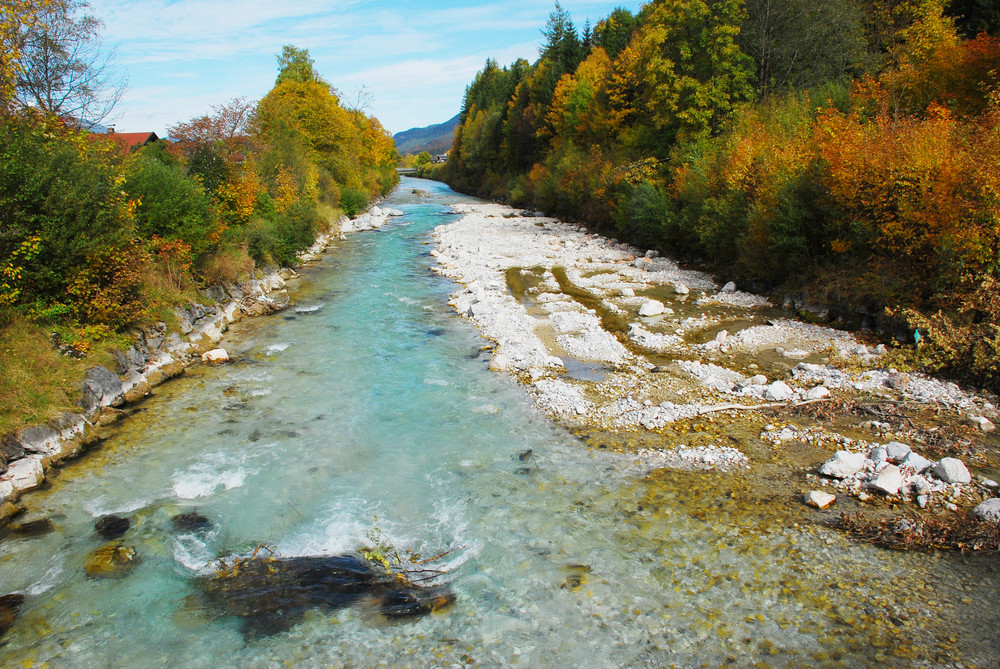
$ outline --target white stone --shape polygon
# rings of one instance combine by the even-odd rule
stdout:
[[[806,394],[806,399],[813,400],[823,399],[830,396],[830,390],[824,386],[816,386],[808,391]]]
[[[220,364],[230,360],[229,355],[225,349],[218,348],[206,352],[202,354],[202,362],[210,364]]]
[[[883,462],[887,459],[887,449],[883,446],[880,445],[872,449],[869,454],[868,458],[877,465]]]
[[[639,316],[648,317],[660,315],[664,313],[665,307],[661,302],[654,300],[648,300],[639,308]]]
[[[728,336],[728,330],[722,330],[715,336],[715,341],[721,345],[725,342]]]
[[[750,380],[752,385],[762,386],[768,384],[768,380],[766,376],[762,374],[754,375]]]
[[[971,475],[965,464],[961,460],[954,458],[943,458],[934,466],[933,475],[947,483],[967,483],[971,482]]]
[[[893,441],[886,444],[887,457],[890,461],[898,463],[902,462],[912,451],[910,446],[901,442]]]
[[[992,432],[996,429],[994,424],[986,417],[979,416],[977,417],[970,418],[969,422],[979,428],[982,432],[987,433]]]
[[[685,284],[681,283],[675,283],[674,286],[674,292],[679,295],[686,295],[690,293],[690,289]]]
[[[849,477],[860,471],[864,468],[864,462],[865,458],[862,454],[845,451],[837,451],[834,455],[823,464],[819,470],[822,475],[841,479]]]
[[[889,495],[897,495],[903,483],[903,477],[898,467],[894,465],[888,465],[881,470],[876,478],[869,483],[869,487],[883,492]]]
[[[634,289],[630,288],[623,288],[619,291],[622,297],[635,297],[635,293]]]
[[[10,463],[6,472],[0,480],[10,482],[14,492],[21,492],[38,487],[44,480],[44,472],[41,462],[43,455],[35,455],[22,458]]]
[[[14,488],[13,484],[9,481],[4,480],[0,480],[0,503],[9,498],[14,494]]]
[[[720,292],[725,293],[732,293],[736,291],[736,283],[731,281],[724,285]]]
[[[901,467],[910,468],[916,473],[921,473],[931,467],[934,463],[915,452],[911,451],[903,460],[900,464]]]
[[[981,521],[993,523],[1000,523],[1000,498],[993,498],[985,500],[974,509],[975,516]]]
[[[804,504],[820,509],[824,509],[828,507],[836,501],[836,496],[832,494],[821,491],[811,491],[804,496]]]
[[[794,395],[794,390],[782,381],[776,381],[765,391],[765,397],[768,401],[777,402],[785,401],[789,399]]]

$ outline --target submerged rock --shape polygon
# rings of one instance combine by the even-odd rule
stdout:
[[[208,518],[195,511],[179,514],[171,518],[171,522],[175,530],[183,532],[207,532],[214,528],[212,523]]]
[[[439,588],[403,587],[396,575],[374,569],[371,563],[353,555],[240,558],[210,576],[200,579],[200,585],[214,606],[224,615],[241,617],[244,635],[251,637],[271,635],[288,629],[301,620],[306,611],[316,608],[331,611],[351,605],[367,595],[382,595],[382,613],[396,617],[426,614],[453,601],[453,595]]]
[[[0,597],[0,639],[13,624],[17,618],[20,609],[23,604],[25,597],[21,594],[9,594]]]
[[[442,589],[428,589],[421,591],[410,589],[398,589],[387,592],[381,599],[380,612],[387,617],[399,618],[423,615],[442,609],[452,604],[455,599],[453,592]]]
[[[125,534],[131,527],[131,522],[128,518],[112,515],[102,517],[95,522],[95,529],[99,536],[108,541],[119,538]]]
[[[134,548],[115,544],[108,544],[96,550],[89,556],[85,569],[88,576],[95,578],[102,578],[121,577],[127,575],[135,565],[137,561],[137,554]]]

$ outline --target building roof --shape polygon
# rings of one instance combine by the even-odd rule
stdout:
[[[104,138],[112,140],[122,148],[128,150],[136,146],[144,146],[149,143],[160,140],[155,132],[145,132],[119,133],[112,131],[105,133],[97,133],[90,136],[95,139],[100,138]]]

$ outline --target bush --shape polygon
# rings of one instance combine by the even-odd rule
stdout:
[[[143,238],[150,239],[155,236],[180,240],[191,247],[192,254],[197,257],[208,250],[218,239],[217,222],[211,208],[211,199],[199,183],[186,177],[183,168],[178,165],[167,165],[154,156],[140,153],[126,176],[125,189],[130,199],[136,203],[134,211],[136,231]]]

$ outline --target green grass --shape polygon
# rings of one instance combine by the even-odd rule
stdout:
[[[114,367],[109,345],[97,345],[87,358],[80,360],[61,355],[52,346],[48,331],[16,315],[9,323],[0,327],[0,435],[31,425],[44,422],[56,414],[65,411],[79,411],[77,403],[81,395],[81,384],[87,368],[101,364]]]

